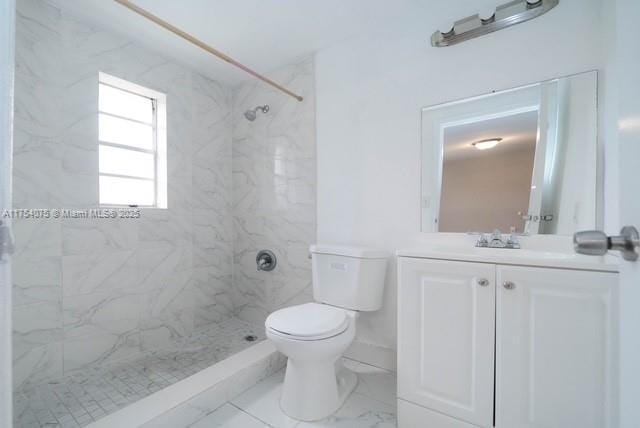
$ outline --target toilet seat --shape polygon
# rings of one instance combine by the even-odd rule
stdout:
[[[309,341],[326,339],[340,334],[347,330],[350,321],[346,312],[342,309],[328,305],[315,303],[307,303],[301,305],[293,306],[281,309],[270,314],[265,323],[266,327],[273,333],[283,337],[295,340],[305,340]]]

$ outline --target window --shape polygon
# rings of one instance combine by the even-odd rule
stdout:
[[[166,154],[166,98],[163,94],[100,72],[99,79],[99,205],[116,206],[131,206],[167,208]]]

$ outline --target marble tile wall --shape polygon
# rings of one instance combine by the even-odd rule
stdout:
[[[78,21],[43,0],[19,0],[17,7],[14,185],[15,208],[90,208],[98,205],[97,106],[98,72],[101,71],[168,94],[168,210],[144,209],[140,220],[28,219],[15,221],[17,248],[14,263],[14,384],[19,386],[54,378],[87,365],[117,360],[166,343],[173,338],[186,335],[201,325],[221,320],[233,312],[232,283],[234,236],[232,210],[232,90],[131,42]]]
[[[234,266],[234,306],[238,316],[248,321],[262,323],[270,312],[282,307],[312,300],[311,279],[311,265],[308,255],[308,247],[316,239],[316,157],[315,134],[315,96],[313,72],[313,61],[309,58],[284,67],[268,75],[304,97],[302,103],[282,94],[259,82],[251,81],[235,89],[233,98],[233,218],[235,225]],[[259,249],[271,249],[279,260],[276,269],[270,272],[257,272],[255,258]],[[247,121],[243,115],[247,109],[266,104],[271,107],[267,114],[260,113],[254,122]]]

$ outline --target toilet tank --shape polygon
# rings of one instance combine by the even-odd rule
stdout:
[[[379,309],[382,303],[388,253],[382,250],[351,246],[325,245],[316,244],[309,247],[312,257],[313,287],[314,299],[319,302],[357,311],[374,311]]]

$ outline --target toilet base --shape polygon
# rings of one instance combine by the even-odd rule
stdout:
[[[295,419],[305,421],[314,421],[326,418],[339,409],[357,385],[357,375],[343,366],[340,361],[336,362],[318,362],[302,364],[289,358],[288,360],[280,404],[284,413]]]

